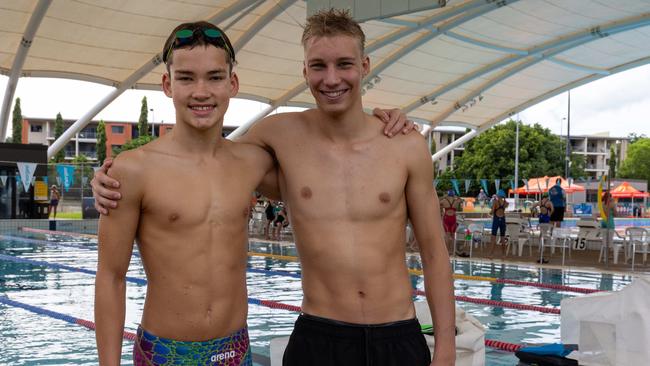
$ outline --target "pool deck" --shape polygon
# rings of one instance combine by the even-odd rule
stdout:
[[[471,258],[465,257],[459,257],[455,255],[450,256],[453,260],[464,261],[469,261],[489,263],[503,263],[513,265],[524,265],[542,268],[561,269],[576,269],[607,273],[645,275],[650,275],[650,253],[644,266],[641,252],[637,253],[635,259],[635,267],[633,273],[630,259],[625,263],[623,252],[619,253],[619,262],[615,265],[610,249],[608,263],[599,262],[600,250],[571,250],[571,255],[566,251],[564,266],[562,266],[562,250],[557,248],[554,254],[550,254],[550,249],[545,248],[544,254],[544,258],[549,263],[539,264],[539,250],[536,245],[533,245],[532,252],[532,256],[529,255],[529,250],[527,246],[524,247],[522,256],[512,255],[512,248],[509,255],[501,259],[500,247],[496,249],[494,258],[490,259],[487,257],[488,247],[481,253],[479,249],[474,249]]]

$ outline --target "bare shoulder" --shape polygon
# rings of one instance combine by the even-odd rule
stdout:
[[[300,123],[308,118],[307,116],[310,114],[310,110],[300,112],[291,112],[279,113],[271,115],[258,122],[254,127],[267,133],[277,134],[285,132],[290,128],[299,126]]]
[[[416,132],[412,132],[405,135],[399,134],[391,138],[390,137],[390,141],[396,144],[401,153],[406,154],[410,157],[414,159],[419,159],[430,158],[430,151],[426,140],[420,133]]]
[[[122,152],[115,158],[111,167],[108,172],[111,177],[120,178],[127,177],[132,174],[137,174],[147,163],[149,154],[144,149],[141,148],[132,150]]]

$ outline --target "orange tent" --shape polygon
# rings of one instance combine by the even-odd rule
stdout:
[[[561,179],[561,187],[568,193],[580,192],[585,191],[585,187],[572,183],[570,186],[568,181],[560,176],[555,176],[551,177],[545,176],[544,177],[532,178],[528,180],[528,184],[515,190],[510,190],[511,193],[524,194],[538,194],[546,192],[553,186],[554,186],[557,179]]]
[[[614,188],[610,191],[612,197],[617,198],[641,198],[650,197],[650,194],[638,190],[625,181],[618,186]]]

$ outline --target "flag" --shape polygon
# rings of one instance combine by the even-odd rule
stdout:
[[[451,179],[451,182],[453,186],[454,190],[455,191],[457,196],[460,196],[459,185],[458,179]]]
[[[481,179],[480,181],[481,185],[484,190],[487,196],[488,194],[489,196],[489,192],[487,183],[487,179]]]
[[[72,186],[74,182],[74,176],[75,166],[69,165],[57,165],[56,168],[58,174],[57,179],[58,183],[64,182],[62,184],[66,192],[69,190],[70,186]]]
[[[18,169],[25,192],[29,191],[29,187],[31,186],[37,164],[36,163],[22,162],[17,162]]]

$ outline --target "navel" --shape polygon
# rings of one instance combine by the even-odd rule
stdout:
[[[380,202],[385,203],[389,203],[391,200],[390,194],[386,192],[383,192],[379,194],[379,198]]]
[[[170,222],[174,222],[178,220],[179,216],[178,214],[174,213],[173,213],[168,216],[169,223]]]
[[[301,188],[300,193],[301,197],[306,199],[310,199],[312,196],[312,192],[310,188],[306,186]]]
[[[358,291],[358,294],[360,298],[365,298],[366,295],[365,292],[362,291]]]

